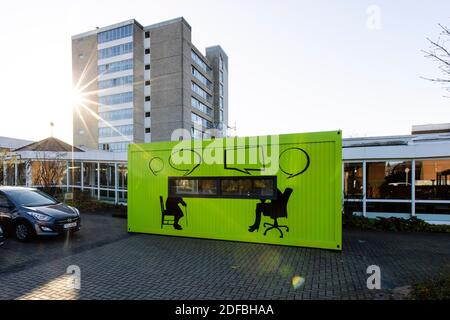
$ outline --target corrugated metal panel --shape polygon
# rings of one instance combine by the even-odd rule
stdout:
[[[340,250],[342,233],[341,228],[341,184],[342,148],[341,132],[332,132],[286,135],[280,135],[275,144],[264,145],[264,138],[246,138],[244,146],[231,139],[217,139],[213,142],[209,141],[197,142],[190,147],[191,157],[202,161],[191,165],[171,165],[170,157],[178,143],[173,142],[132,145],[129,151],[129,174],[128,223],[130,232],[146,233],[275,244],[314,247]],[[185,217],[180,220],[183,230],[176,230],[171,226],[161,227],[161,212],[159,200],[160,195],[166,200],[168,196],[168,177],[179,177],[184,175],[191,177],[241,177],[267,175],[275,175],[277,179],[277,187],[282,192],[291,187],[293,191],[287,204],[287,217],[278,218],[278,224],[289,226],[289,232],[283,230],[283,239],[277,230],[271,230],[264,236],[264,223],[274,223],[270,216],[262,216],[259,231],[249,232],[249,228],[255,221],[256,209],[260,201],[256,199],[184,198],[187,205],[187,215],[184,207]],[[244,162],[229,165],[231,150],[246,149]],[[260,164],[250,163],[251,155],[255,149],[258,155],[264,154],[265,170],[255,171],[264,167]],[[222,162],[227,157],[227,165]],[[211,163],[215,158],[219,163]],[[275,170],[270,172],[271,164]],[[227,156],[223,154],[227,148]]]

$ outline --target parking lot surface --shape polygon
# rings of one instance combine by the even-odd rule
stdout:
[[[126,230],[126,220],[106,214],[83,216],[82,231],[67,237],[37,239],[29,243],[20,243],[9,237],[0,251],[0,299],[261,299],[265,300],[290,299],[393,299],[392,289],[405,286],[450,269],[450,236],[445,234],[368,232],[364,231],[344,230],[343,253],[316,249],[158,236],[154,235],[128,234]],[[367,268],[372,265],[380,266],[382,290],[367,290]],[[80,290],[73,285],[73,277],[66,273],[68,266],[76,266],[80,271]],[[293,288],[292,279],[296,276],[304,277],[305,283],[301,288]]]

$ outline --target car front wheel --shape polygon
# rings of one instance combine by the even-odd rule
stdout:
[[[34,235],[34,233],[31,227],[27,223],[23,222],[20,222],[16,224],[15,229],[15,235],[17,239],[18,240],[24,242],[29,241]]]

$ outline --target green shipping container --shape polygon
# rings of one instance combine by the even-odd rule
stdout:
[[[340,131],[327,132],[203,140],[191,140],[130,145],[128,153],[128,232],[237,241],[341,250],[342,246],[342,135]]]

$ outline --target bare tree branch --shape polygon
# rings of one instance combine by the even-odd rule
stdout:
[[[447,91],[450,91],[450,87],[445,85],[450,84],[450,49],[447,48],[447,44],[449,43],[450,39],[450,29],[440,23],[439,26],[441,29],[441,35],[436,42],[427,37],[427,40],[431,46],[428,50],[424,50],[421,52],[425,53],[425,57],[430,59],[438,64],[438,70],[440,70],[444,76],[442,77],[421,77],[424,79],[431,82],[445,84],[443,88]]]

